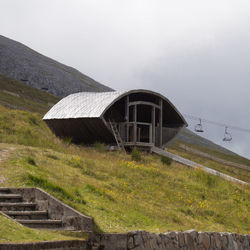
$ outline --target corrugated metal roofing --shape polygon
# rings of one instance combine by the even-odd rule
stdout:
[[[72,94],[66,97],[61,100],[56,104],[47,112],[43,118],[44,120],[53,119],[58,119],[81,118],[89,118],[100,117],[106,108],[116,99],[120,96],[126,93],[128,91],[113,91],[111,92],[83,92]]]
[[[181,114],[171,102],[164,96],[158,93],[149,90],[141,89],[134,89],[136,90],[122,91],[100,92],[83,92],[72,94],[66,97],[61,100],[56,104],[47,112],[43,118],[44,120],[57,119],[83,118],[96,118],[101,117],[106,110],[117,100],[127,95],[135,93],[145,93],[157,96],[163,99],[163,101],[167,102],[180,117],[186,126],[187,123]]]

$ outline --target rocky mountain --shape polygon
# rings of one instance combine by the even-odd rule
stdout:
[[[112,89],[98,82],[83,74],[79,71],[73,68],[60,63],[35,51],[19,42],[10,39],[0,35],[0,74],[22,82],[32,87],[46,91],[57,96],[63,97],[75,92],[88,91],[95,91],[99,92],[104,91],[112,91]]]

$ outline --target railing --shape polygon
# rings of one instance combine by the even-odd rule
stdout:
[[[152,125],[151,123],[139,122],[121,122],[119,123],[111,123],[116,125],[120,135],[125,145],[133,145],[137,144],[138,145],[140,144],[145,145],[149,144],[150,146],[153,142],[152,141]]]

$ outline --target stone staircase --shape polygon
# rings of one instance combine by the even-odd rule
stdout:
[[[92,219],[83,215],[59,201],[42,190],[33,188],[29,189],[20,189],[4,188],[0,188],[0,211],[11,218],[15,220],[19,223],[25,226],[32,228],[40,229],[63,230],[72,230],[89,231],[88,227],[91,228]],[[81,222],[83,224],[76,223],[76,221]]]
[[[53,220],[49,218],[48,211],[44,210],[38,210],[37,204],[33,202],[25,202],[21,194],[15,194],[11,193],[10,189],[6,188],[0,188],[0,210],[5,214],[14,219],[18,222],[24,225],[32,228],[43,229],[63,229],[62,220]]]

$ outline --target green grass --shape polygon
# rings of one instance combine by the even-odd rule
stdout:
[[[207,153],[215,157],[217,157],[227,161],[235,162],[236,163],[245,165],[250,167],[250,160],[239,155],[232,153],[233,154],[227,153],[225,153],[217,150],[213,150],[210,148],[193,144],[189,144],[189,143],[177,140],[170,146],[171,149],[182,150],[180,146],[180,144],[182,144],[191,148],[198,150],[202,152]]]
[[[0,75],[0,104],[11,108],[16,109],[25,110],[38,113],[45,114],[52,105],[59,101],[59,98],[49,94],[43,91],[30,87],[23,83],[9,78],[2,75]]]
[[[205,173],[200,170],[193,170],[173,162],[170,166],[165,164],[160,157],[140,152],[141,160],[137,162],[131,160],[131,155],[120,152],[105,152],[102,145],[97,143],[94,148],[73,145],[67,140],[60,140],[54,136],[41,119],[42,115],[23,111],[15,110],[0,106],[0,148],[12,148],[8,157],[0,162],[0,186],[33,187],[39,187],[50,193],[67,204],[75,208],[81,212],[94,218],[97,230],[108,232],[123,232],[140,229],[155,232],[164,232],[170,230],[185,230],[193,228],[197,230],[208,231],[223,231],[245,233],[249,233],[250,192],[249,187],[235,184]],[[24,239],[31,240],[37,239],[33,230],[22,227],[17,230],[18,236],[0,227],[0,240],[4,241],[8,236],[10,241],[22,237],[26,229],[31,231]],[[240,178],[243,174],[240,169],[235,175]],[[201,163],[207,163],[205,158],[200,158]],[[177,152],[179,149],[171,148]],[[215,168],[217,163],[213,163]]]
[[[76,239],[76,237],[64,235],[62,233],[50,231],[42,230],[36,230],[25,227],[8,218],[0,213],[0,242],[3,243],[7,243],[9,242],[14,243],[32,241],[32,242],[39,241],[60,240],[69,240]],[[82,237],[84,240],[84,235]]]
[[[10,109],[0,106],[0,142],[30,146],[35,146],[45,148],[51,148],[59,150],[63,148],[59,145],[64,145],[64,143],[60,141],[54,136],[45,123],[41,121],[42,117],[40,114],[32,113],[26,111],[14,110]]]
[[[172,159],[166,156],[161,155],[163,156],[161,156],[161,161],[162,163],[167,165],[171,165],[173,161]]]
[[[178,146],[178,143],[176,143],[170,147],[169,146],[168,151],[176,154],[186,158],[193,161],[224,173],[249,183],[250,181],[250,171],[231,166],[214,161],[208,158],[197,155],[193,153],[188,152]],[[215,153],[211,150],[207,150],[207,152],[206,152],[204,148],[197,148],[190,146],[192,145],[187,145],[192,148],[197,149],[203,152],[209,153],[211,155],[224,160],[229,161],[240,164],[245,164],[246,166],[250,166],[247,159],[246,158],[243,162],[242,158],[244,159],[244,158],[236,155],[234,156],[229,155],[221,153],[217,154]]]
[[[174,163],[170,166],[163,165],[159,157],[142,154],[143,163],[132,162],[129,155],[115,152],[104,153],[88,148],[71,146],[71,151],[76,150],[74,155],[54,151],[50,149],[44,149],[21,146],[16,146],[16,150],[12,152],[7,161],[3,162],[0,167],[1,176],[5,176],[4,186],[10,186],[14,183],[20,187],[40,187],[81,212],[94,218],[98,228],[102,231],[115,232],[121,232],[141,229],[156,232],[164,232],[170,230],[186,230],[192,228],[199,230],[220,231],[234,231],[244,233],[249,232],[249,205],[250,195],[249,188],[233,184],[215,176],[209,175],[200,170],[193,170]],[[26,158],[31,155],[36,162],[36,166],[28,163]]]

